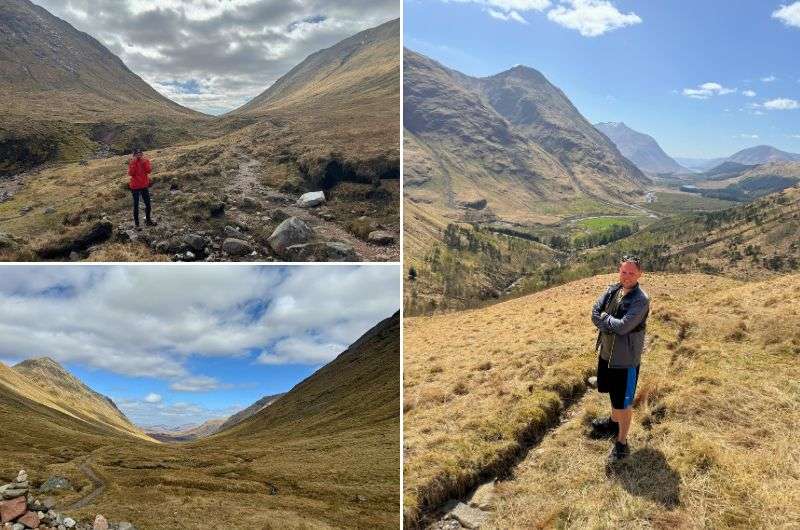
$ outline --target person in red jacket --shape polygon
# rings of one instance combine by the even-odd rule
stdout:
[[[134,221],[136,228],[139,228],[139,201],[140,195],[144,202],[146,219],[145,223],[148,227],[157,225],[151,218],[151,205],[149,189],[151,183],[149,176],[151,169],[151,164],[149,160],[143,156],[143,151],[139,148],[133,149],[133,157],[129,163],[128,174],[130,178],[129,186],[132,192],[133,200],[133,209]]]

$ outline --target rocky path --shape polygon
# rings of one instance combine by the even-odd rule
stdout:
[[[499,496],[497,489],[505,483],[514,481],[517,470],[531,459],[536,457],[535,450],[540,444],[570,422],[579,421],[580,412],[584,407],[584,403],[588,398],[586,386],[580,393],[567,403],[556,421],[541,435],[527,442],[521,450],[519,455],[497,476],[483,482],[473,489],[463,498],[449,500],[440,506],[432,509],[421,519],[420,527],[429,530],[454,530],[490,528]]]
[[[73,511],[84,507],[91,503],[97,498],[104,493],[106,486],[105,481],[98,476],[90,466],[89,460],[83,462],[79,465],[79,469],[90,481],[95,489],[63,509],[67,511]]]
[[[399,261],[399,245],[385,247],[371,244],[359,239],[336,223],[321,217],[325,209],[315,208],[302,208],[296,205],[297,197],[265,185],[260,180],[261,163],[239,148],[235,154],[240,161],[239,169],[225,190],[231,196],[244,197],[248,196],[267,203],[274,208],[279,208],[289,216],[300,218],[312,227],[320,239],[328,241],[339,241],[351,246],[363,261]],[[248,214],[239,210],[230,215],[245,224],[251,221]]]

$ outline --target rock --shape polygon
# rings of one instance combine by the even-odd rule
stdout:
[[[136,530],[136,529],[131,523],[127,522],[121,522],[117,524],[117,530]]]
[[[30,528],[38,528],[39,524],[40,524],[40,520],[36,513],[29,511],[17,520],[18,523],[21,523]]]
[[[55,213],[55,208],[51,207],[46,207],[43,211],[44,214],[49,215]]]
[[[15,499],[19,497],[24,497],[28,492],[28,488],[17,488],[12,487],[5,489],[2,493],[2,498],[8,500]]]
[[[109,526],[108,522],[102,514],[98,514],[95,519],[93,525],[92,530],[109,530]]]
[[[224,228],[224,233],[226,237],[235,238],[241,238],[242,234],[240,230],[233,226],[227,225]]]
[[[33,208],[32,206],[26,206],[20,209],[20,211],[21,214],[26,214],[34,209]]]
[[[41,501],[42,506],[47,510],[51,510],[55,507],[56,503],[56,501],[54,497],[49,496],[44,498]]]
[[[25,529],[25,525],[21,523],[14,523],[11,527],[12,530],[23,530]]]
[[[113,233],[113,226],[111,222],[106,220],[102,220],[95,223],[89,227],[77,232],[70,236],[62,238],[46,245],[38,249],[37,253],[41,258],[48,259],[59,258],[67,256],[73,251],[79,252],[87,249],[92,246],[103,242],[109,239]]]
[[[19,496],[9,500],[0,501],[0,522],[9,522],[14,520],[25,513],[27,510],[27,503],[24,496]]]
[[[224,216],[225,208],[225,204],[220,201],[214,201],[209,206],[209,213],[212,218],[218,218]]]
[[[314,234],[312,229],[302,220],[296,217],[290,217],[279,224],[268,239],[268,244],[276,254],[283,255],[289,246],[305,243],[311,239]]]
[[[469,506],[459,501],[445,516],[447,518],[456,520],[463,526],[469,529],[478,529],[488,522],[489,514],[481,510]]]
[[[256,210],[261,208],[261,204],[255,199],[251,197],[246,196],[241,198],[238,202],[238,206],[243,210],[248,211]]]
[[[177,236],[175,236],[165,240],[159,241],[156,245],[156,251],[166,254],[174,254],[182,252],[186,249],[186,244],[183,239]]]
[[[16,243],[12,237],[5,233],[0,232],[0,249],[8,248],[12,248],[16,247]]]
[[[252,246],[246,241],[240,239],[228,238],[223,243],[222,250],[228,254],[234,256],[240,256],[248,254],[253,251]]]
[[[76,524],[75,520],[69,517],[65,517],[63,521],[63,525],[67,528],[74,528]]]
[[[24,470],[20,470],[15,480],[15,482],[27,482],[28,480],[28,476],[26,471]]]
[[[486,511],[495,509],[496,497],[494,482],[489,482],[478,487],[469,500],[469,506]]]
[[[280,223],[292,216],[284,210],[279,208],[274,210],[271,214],[271,218],[275,221]]]
[[[206,247],[208,243],[207,239],[197,234],[191,233],[184,236],[184,243],[193,251],[199,254],[203,254]]]
[[[592,376],[587,379],[587,385],[592,388],[597,388],[597,378],[596,376]]]
[[[330,222],[335,220],[337,218],[333,214],[328,212],[324,212],[319,214],[321,218],[325,220]]]
[[[367,500],[365,496],[358,494],[360,495],[356,495],[355,500],[357,502],[366,502]]]
[[[66,530],[66,526],[62,524],[59,524],[57,528],[57,530]]]
[[[68,258],[71,261],[80,261],[81,259],[81,255],[75,251],[71,251]]]
[[[377,230],[369,233],[368,236],[368,242],[379,245],[387,245],[393,243],[395,240],[395,236],[391,233],[381,230]]]
[[[323,191],[316,191],[312,192],[305,193],[298,199],[297,204],[300,207],[307,208],[317,206],[325,202],[325,196]]]
[[[54,476],[49,478],[42,485],[38,490],[42,493],[46,493],[61,490],[72,489],[72,485],[70,481],[66,478],[58,476]]]
[[[345,243],[337,242],[321,242],[317,243],[310,243],[288,246],[284,255],[287,260],[297,262],[318,261],[322,262],[341,261],[353,262],[359,260],[353,248]]]

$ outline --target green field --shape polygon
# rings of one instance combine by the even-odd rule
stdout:
[[[658,213],[667,214],[671,214],[721,210],[738,205],[738,203],[732,201],[724,200],[692,194],[667,192],[660,191],[656,193],[657,201],[646,205],[648,209]]]
[[[622,226],[628,226],[634,224],[635,218],[631,217],[625,217],[609,216],[607,217],[599,217],[584,219],[582,219],[576,222],[576,226],[593,231],[601,231],[615,225]]]

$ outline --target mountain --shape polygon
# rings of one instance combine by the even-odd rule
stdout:
[[[800,154],[789,153],[784,151],[779,150],[771,146],[762,145],[742,150],[728,157],[727,161],[734,162],[742,164],[755,165],[773,162],[800,161]]]
[[[186,425],[174,428],[163,426],[149,426],[145,428],[147,435],[157,440],[164,442],[183,442],[190,441],[209,436],[220,430],[221,426],[225,421],[225,418],[214,419],[208,420],[199,425]]]
[[[483,528],[667,528],[792,527],[796,518],[796,499],[774,492],[794,490],[796,461],[793,451],[797,425],[796,394],[800,371],[800,317],[795,296],[800,292],[800,273],[761,277],[745,282],[713,274],[645,272],[641,282],[652,303],[629,437],[631,456],[621,465],[605,465],[612,441],[588,437],[588,422],[608,414],[608,396],[587,387],[586,379],[595,373],[598,358],[593,348],[598,333],[586,316],[595,300],[617,278],[612,265],[599,275],[574,281],[544,291],[468,311],[404,319],[404,507],[406,528],[446,527],[440,522],[458,500],[478,509],[463,508],[456,514]],[[715,498],[714,510],[704,511],[695,507]],[[769,417],[769,429],[763,429],[763,417]],[[589,489],[603,494],[586,496]],[[742,407],[754,407],[742,415]]]
[[[217,430],[220,431],[227,429],[237,424],[262,410],[276,401],[285,394],[283,393],[279,394],[265,396],[258,400],[248,407],[226,418]]]
[[[681,165],[695,172],[704,172],[722,163],[727,159],[723,158],[719,158],[709,159],[695,158],[675,157],[675,161]]]
[[[653,137],[631,129],[623,123],[606,122],[593,125],[604,134],[615,144],[622,154],[644,172],[654,174],[677,173],[686,173],[688,170],[666,154]]]
[[[452,219],[496,219],[523,224],[557,219],[577,207],[581,201],[595,204],[598,210],[606,202],[624,204],[642,196],[649,178],[620,154],[611,141],[594,128],[575,108],[565,95],[536,70],[522,66],[485,78],[468,77],[411,50],[404,50],[405,189],[407,199],[438,211]]]
[[[730,161],[726,161],[702,173],[701,179],[720,180],[737,176],[750,169],[757,167],[754,165],[748,165]]]
[[[399,418],[399,313],[395,313],[369,330],[337,357],[268,406],[209,439],[209,443],[233,437],[260,436],[265,432],[273,433],[291,431],[293,437],[324,433],[342,433],[352,430],[374,429],[395,436]]]
[[[104,145],[117,152],[129,151],[134,144],[150,147],[192,137],[196,124],[205,120],[204,115],[181,106],[161,95],[125,66],[121,60],[96,40],[28,0],[6,0],[0,6],[0,92],[5,103],[0,111],[0,176],[53,160],[78,160]]]
[[[258,120],[251,133],[262,141],[279,142],[279,150],[273,145],[264,146],[263,154],[284,160],[288,157],[298,161],[302,178],[313,186],[330,187],[341,180],[370,183],[382,179],[399,179],[399,125],[400,94],[400,21],[396,19],[354,35],[330,47],[312,54],[248,103],[226,115],[223,120]]]
[[[52,359],[45,357],[23,361],[11,368],[28,383],[24,386],[7,375],[0,383],[5,383],[30,398],[46,405],[54,407],[91,424],[105,426],[138,438],[151,440],[141,429],[133,425],[110,398],[92,390]]]

